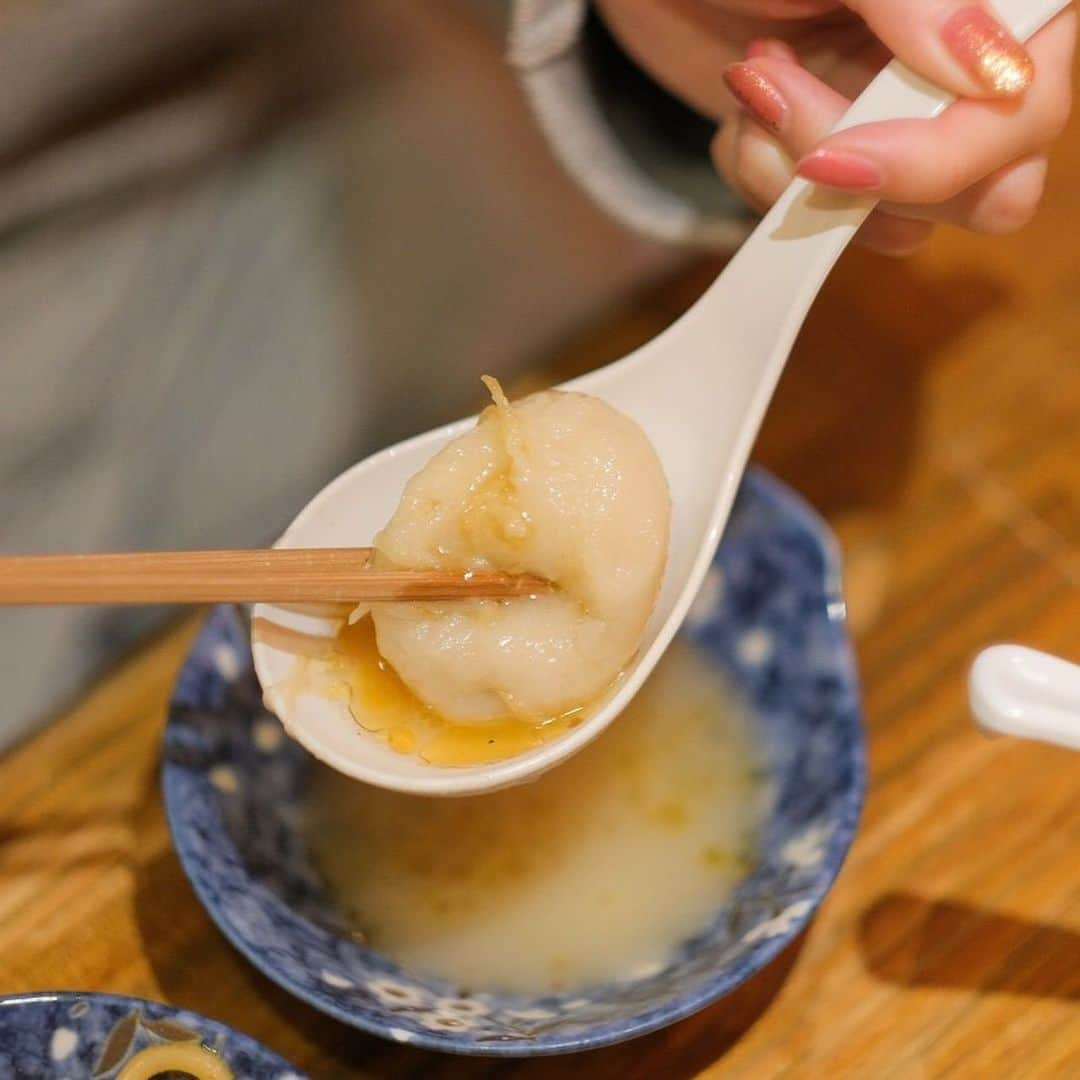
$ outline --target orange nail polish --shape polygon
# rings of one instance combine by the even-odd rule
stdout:
[[[770,80],[752,65],[740,62],[730,65],[723,74],[724,81],[735,98],[757,121],[770,130],[778,132],[786,119],[788,108],[785,100]]]
[[[1014,96],[1025,93],[1034,78],[1034,64],[1029,54],[989,12],[982,7],[972,6],[957,11],[946,22],[942,32],[945,43],[957,60],[981,83],[992,93],[1002,96]]]

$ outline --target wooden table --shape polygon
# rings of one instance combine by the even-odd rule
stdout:
[[[170,847],[158,791],[158,747],[166,694],[193,630],[190,622],[132,659],[53,727],[0,762],[0,992],[56,988],[102,989],[162,999],[210,1014],[265,1041],[314,1077],[475,1077],[900,1076],[1059,1077],[1080,1075],[1080,754],[983,737],[974,731],[964,702],[967,664],[980,645],[1012,638],[1080,660],[1080,257],[1080,127],[1075,125],[1055,163],[1047,206],[1036,224],[1017,237],[993,241],[949,233],[913,261],[900,263],[849,252],[810,319],[759,444],[758,458],[809,496],[835,525],[846,551],[849,601],[866,693],[873,779],[861,829],[842,876],[807,934],[780,960],[731,997],[669,1030],[620,1047],[573,1058],[505,1064],[440,1057],[385,1044],[324,1019],[259,976],[228,946],[196,901]],[[585,340],[570,344],[555,369],[569,371],[619,354],[678,314],[716,270],[704,265],[630,306]]]

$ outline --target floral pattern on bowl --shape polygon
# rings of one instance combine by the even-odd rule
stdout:
[[[46,992],[0,998],[0,1077],[22,1080],[114,1080],[135,1055],[148,1047],[171,1042],[196,1042],[215,1051],[241,1080],[305,1080],[286,1061],[249,1038],[219,1023],[190,1012],[159,1003],[124,996],[63,991]]]
[[[497,993],[465,993],[443,981],[402,970],[350,933],[311,866],[297,825],[309,759],[265,710],[253,672],[244,617],[234,608],[215,609],[194,646],[176,685],[165,742],[164,791],[170,826],[182,863],[199,897],[226,936],[256,967],[302,1000],[350,1025],[402,1042],[451,1052],[494,1055],[533,1055],[577,1051],[644,1034],[688,1015],[729,992],[766,964],[802,930],[831,886],[853,837],[863,797],[865,766],[858,685],[845,623],[835,547],[826,526],[798,498],[768,475],[752,469],[746,477],[718,554],[682,634],[721,666],[751,704],[774,792],[755,865],[707,926],[680,947],[667,964],[583,991],[534,997]]]

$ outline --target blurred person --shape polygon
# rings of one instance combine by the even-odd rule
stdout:
[[[519,372],[594,311],[672,264],[672,254],[616,225],[594,209],[552,158],[504,59],[504,28],[493,5],[291,0],[29,0],[0,8],[0,542],[4,552],[92,551],[248,546],[269,543],[313,493],[341,469],[385,443],[470,411],[480,399],[482,371]],[[143,609],[0,609],[1,746],[51,715],[167,614]]]
[[[332,472],[379,445],[469,409],[478,373],[517,371],[580,318],[671,264],[676,248],[731,250],[795,172],[844,190],[872,190],[884,200],[859,239],[890,254],[914,250],[940,220],[994,233],[1019,226],[1035,211],[1045,174],[1045,150],[1068,116],[1073,15],[1059,18],[1022,50],[971,3],[922,0],[599,0],[519,0],[510,7],[509,57],[553,154],[619,228],[589,209],[550,167],[476,17],[483,13],[493,33],[501,6],[238,0],[86,0],[82,5],[15,10],[0,28],[0,76],[7,84],[0,120],[0,303],[0,475],[5,549],[26,551],[218,546],[264,543]],[[40,719],[161,614],[28,611],[0,615],[6,693],[0,740],[8,741]],[[837,117],[892,53],[965,99],[934,121],[876,125],[826,138]],[[282,135],[279,118],[305,106],[301,121]],[[349,103],[335,111],[311,107],[324,100]]]

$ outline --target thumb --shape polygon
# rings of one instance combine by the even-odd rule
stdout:
[[[1034,63],[1025,48],[1012,35],[988,5],[967,0],[848,0],[847,6],[861,16],[875,36],[903,62],[925,78],[962,97],[1014,97],[1024,94],[1034,77]]]

